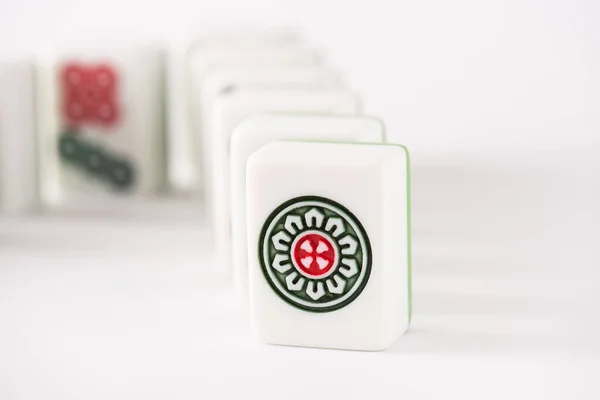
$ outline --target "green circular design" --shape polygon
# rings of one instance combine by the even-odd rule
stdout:
[[[91,146],[87,146],[84,150],[83,157],[83,162],[85,170],[89,173],[95,176],[101,176],[105,173],[107,166],[109,162],[109,157],[102,149],[95,147]]]
[[[306,311],[322,313],[338,310],[352,303],[363,291],[370,276],[373,256],[369,239],[364,227],[352,212],[342,205],[328,198],[317,196],[300,196],[287,201],[276,208],[267,218],[260,232],[258,246],[259,263],[264,276],[272,290],[285,302],[295,307]],[[323,276],[308,277],[295,265],[292,244],[295,238],[309,231],[318,231],[328,238],[333,239],[333,244],[339,257],[335,261],[334,271]]]
[[[60,136],[58,146],[60,156],[66,161],[72,163],[80,163],[82,160],[83,150],[82,146],[78,140],[74,135],[70,134],[64,134]]]
[[[136,179],[136,171],[133,163],[124,157],[116,155],[98,145],[85,141],[83,138],[77,137],[77,131],[69,130],[65,130],[60,136],[58,142],[58,150],[62,159],[73,166],[88,173],[92,177],[102,180],[111,185],[114,190],[121,191],[125,191],[131,189],[135,183]]]
[[[112,159],[109,164],[107,170],[107,175],[114,188],[118,190],[126,190],[131,188],[134,183],[135,179],[135,174],[134,169],[131,163],[125,160]]]

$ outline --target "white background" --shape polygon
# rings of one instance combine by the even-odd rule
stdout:
[[[235,302],[226,276],[214,268],[209,234],[199,207],[189,201],[164,199],[126,204],[83,204],[46,216],[0,217],[0,399],[91,399],[312,398],[596,399],[600,397],[600,330],[599,317],[600,165],[596,156],[600,147],[600,3],[593,0],[489,0],[356,1],[310,0],[126,1],[0,0],[0,49],[29,52],[49,40],[63,37],[96,38],[119,36],[160,39],[191,27],[263,23],[295,25],[345,73],[353,88],[363,95],[367,112],[385,119],[391,139],[409,146],[413,157],[414,255],[415,312],[411,332],[384,353],[364,353],[276,347],[258,344],[249,331],[243,309]]]

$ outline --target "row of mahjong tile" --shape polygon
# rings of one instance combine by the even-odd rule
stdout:
[[[37,160],[41,198],[56,202],[67,188],[85,188],[98,184],[145,194],[160,189],[165,164],[170,185],[181,190],[202,184],[208,202],[219,264],[225,269],[232,269],[237,290],[249,302],[254,329],[264,341],[283,344],[372,350],[386,347],[407,328],[410,318],[410,223],[408,183],[408,156],[402,147],[384,145],[384,127],[378,120],[360,116],[360,97],[347,90],[337,74],[320,65],[313,53],[282,40],[280,44],[263,43],[260,50],[250,45],[196,44],[194,53],[188,51],[182,64],[173,56],[167,70],[169,92],[168,123],[165,124],[161,53],[147,48],[91,55],[75,54],[41,58],[36,73]],[[0,173],[7,177],[29,165],[15,157],[0,165]],[[3,120],[25,121],[27,112],[0,114]],[[18,136],[22,152],[32,141],[23,140],[32,135]],[[33,101],[20,103],[34,115]],[[0,139],[6,141],[6,124],[1,124]],[[188,65],[191,78],[176,67]],[[244,67],[230,66],[242,62]]]
[[[254,102],[228,104],[223,110],[245,117],[241,123],[229,126],[231,132],[221,132],[221,148],[215,147],[215,164],[220,180],[215,189],[212,213],[218,259],[221,268],[232,268],[236,291],[248,305],[253,329],[264,342],[287,345],[365,350],[380,350],[389,346],[407,330],[411,316],[410,177],[408,151],[402,146],[386,143],[384,126],[378,119],[362,116],[346,116],[260,112],[262,107],[270,109],[271,103]]]
[[[27,208],[34,202],[50,205],[60,202],[72,191],[97,192],[96,188],[115,189],[121,192],[146,194],[169,189],[211,194],[205,186],[213,181],[212,134],[221,124],[213,111],[221,100],[239,92],[290,91],[290,96],[302,96],[304,91],[321,92],[323,98],[347,90],[339,74],[323,65],[319,54],[305,45],[295,33],[283,30],[268,30],[206,34],[194,40],[166,47],[149,45],[108,48],[56,46],[57,50],[43,52],[34,60],[10,64],[0,61],[0,81],[10,81],[12,90],[0,90],[1,102],[10,104],[0,109],[0,139],[4,145],[0,149],[3,153],[26,152],[33,154],[18,158],[3,156],[5,167],[0,162],[0,174],[11,174],[13,170],[31,171],[8,189],[0,187],[0,205],[12,202],[11,208]],[[66,143],[81,150],[75,161],[62,146]],[[27,194],[6,202],[1,199],[19,190]],[[349,107],[338,112],[356,112]],[[300,105],[298,111],[313,109]],[[73,141],[63,140],[71,134]]]

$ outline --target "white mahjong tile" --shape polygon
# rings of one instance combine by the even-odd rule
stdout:
[[[197,32],[193,34],[171,38],[168,49],[167,71],[168,125],[168,176],[170,187],[179,190],[189,190],[199,185],[199,173],[196,169],[198,165],[196,153],[193,116],[197,113],[195,94],[191,89],[198,85],[194,82],[202,81],[208,70],[217,67],[231,65],[264,65],[268,64],[279,65],[295,65],[314,64],[318,58],[316,53],[299,44],[299,37],[296,32],[286,29],[237,29],[235,30]]]
[[[411,313],[409,171],[409,158],[405,148],[397,145],[282,141],[268,143],[249,157],[247,165],[247,198],[250,319],[253,330],[263,342],[284,345],[360,350],[381,350],[388,347],[408,329]]]
[[[34,73],[33,62],[26,59],[7,58],[0,60],[0,211],[11,212],[21,212],[30,210],[38,205],[37,167],[36,150],[34,83]]]
[[[207,187],[210,191],[208,198],[210,221],[212,225],[218,264],[226,270],[230,270],[231,241],[230,208],[229,203],[230,195],[229,191],[230,165],[230,138],[235,127],[245,119],[257,114],[267,112],[287,112],[338,115],[357,115],[361,110],[360,98],[355,93],[342,91],[273,90],[255,90],[240,90],[218,99],[215,105],[209,139],[211,158],[210,178]]]
[[[54,162],[59,165],[56,179],[63,195],[73,192],[88,192],[93,193],[110,192],[146,194],[158,192],[164,185],[164,89],[163,84],[164,57],[161,49],[150,46],[133,46],[125,48],[64,49],[41,55],[39,66],[39,93],[38,106],[40,133],[42,140],[41,150],[45,155],[47,164]]]
[[[235,128],[232,134],[230,149],[230,200],[231,210],[228,214],[230,218],[231,230],[231,257],[236,291],[241,295],[243,299],[247,299],[248,287],[248,279],[246,193],[246,166],[249,156],[261,147],[272,141],[285,140],[337,141],[382,143],[385,139],[384,127],[379,119],[361,116],[334,116],[312,115],[276,114],[262,114],[247,119]]]

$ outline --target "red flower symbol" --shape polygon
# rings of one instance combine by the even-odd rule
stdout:
[[[63,96],[62,114],[68,124],[77,127],[84,123],[96,123],[111,128],[119,119],[119,109],[117,105],[117,76],[113,68],[107,65],[86,66],[76,63],[69,63],[63,67],[61,77]]]
[[[294,248],[292,254],[296,263],[300,269],[311,276],[318,277],[327,274],[334,264],[336,257],[334,247],[330,241],[324,236],[317,233],[308,233],[297,240]]]

